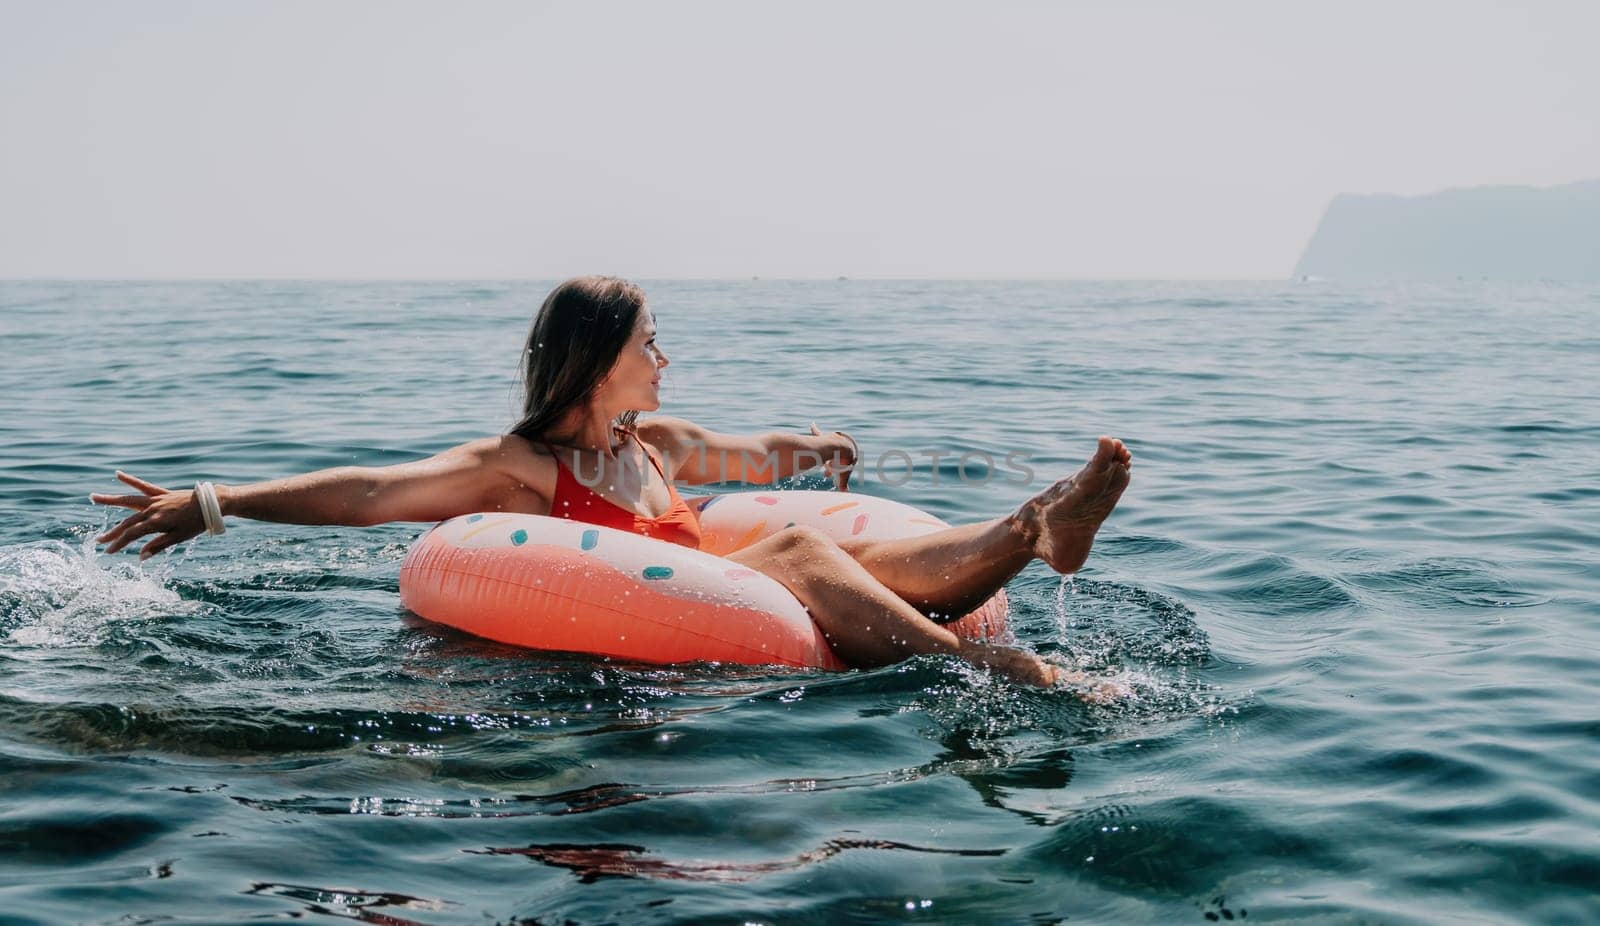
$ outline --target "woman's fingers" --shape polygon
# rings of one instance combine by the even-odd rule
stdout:
[[[146,525],[148,518],[148,512],[141,512],[126,519],[115,528],[98,538],[99,542],[107,543],[104,553],[111,554],[117,552],[139,537],[151,531]]]
[[[89,496],[91,502],[101,505],[106,505],[137,509],[143,509],[151,503],[152,497],[145,495],[113,495],[101,493],[94,493]]]
[[[140,511],[126,517],[116,525],[104,532],[96,538],[96,543],[105,543],[114,541],[136,521],[141,519],[146,512]]]
[[[187,527],[177,527],[165,530],[142,515],[123,523],[125,530],[104,549],[107,554],[115,553],[127,547],[140,537],[152,534],[157,535],[144,545],[139,554],[141,561],[176,544],[197,536],[200,531]]]
[[[151,513],[151,506],[159,495],[166,494],[166,490],[154,484],[119,470],[115,474],[119,480],[141,492],[137,495],[118,495],[106,493],[94,493],[89,496],[91,503],[134,509],[136,513],[125,519],[115,527],[96,537],[96,543],[110,543],[106,553],[115,552],[125,546],[128,541],[149,530],[142,530],[138,533],[128,534]]]
[[[170,531],[156,537],[144,545],[139,554],[140,561],[144,560],[188,538],[176,531]]]
[[[117,479],[139,490],[147,495],[153,496],[165,494],[168,490],[128,473],[118,470],[115,474]]]

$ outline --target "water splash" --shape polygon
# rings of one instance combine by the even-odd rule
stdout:
[[[1068,645],[1071,630],[1075,628],[1076,623],[1067,610],[1067,597],[1070,591],[1075,594],[1076,590],[1074,574],[1062,574],[1059,579],[1054,596],[1054,606],[1053,615],[1056,627],[1056,644],[1063,647]]]
[[[101,641],[108,624],[118,621],[153,618],[194,612],[200,605],[185,601],[163,584],[172,569],[171,564],[147,569],[97,554],[93,539],[87,536],[77,547],[62,541],[47,541],[0,548],[0,631],[6,631],[11,642],[25,646],[48,648],[77,645],[93,645]]]

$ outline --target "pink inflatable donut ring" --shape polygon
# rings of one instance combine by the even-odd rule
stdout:
[[[701,550],[582,522],[527,514],[485,513],[460,516],[441,523],[413,543],[400,568],[401,605],[421,617],[494,641],[541,650],[585,653],[643,663],[717,662],[827,669],[845,668],[799,601],[778,581],[722,557],[793,525],[809,525],[838,540],[904,538],[938,530],[949,525],[911,506],[874,496],[818,491],[773,491],[721,494],[698,502],[703,537]],[[1007,604],[1003,589],[972,613],[946,626],[963,637],[993,641],[1005,636]]]

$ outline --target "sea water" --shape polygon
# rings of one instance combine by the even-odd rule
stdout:
[[[725,666],[643,666],[497,646],[408,617],[398,605],[397,565],[422,524],[359,529],[231,523],[229,531],[149,561],[98,554],[88,540],[118,517],[86,503],[121,467],[165,486],[261,480],[331,466],[401,463],[505,428],[517,414],[516,369],[525,328],[551,283],[0,283],[0,920],[19,923],[232,922],[290,917],[399,923],[572,922],[1586,922],[1600,911],[1600,288],[1549,284],[1366,288],[1317,283],[868,282],[647,282],[667,355],[663,410],[726,432],[846,428],[860,441],[866,464],[851,488],[907,501],[958,523],[1002,514],[1080,464],[1100,433],[1121,436],[1136,455],[1133,483],[1082,572],[1067,584],[1037,563],[1008,584],[1016,638],[1054,660],[1124,679],[1137,695],[1109,707],[1006,683],[945,657],[835,675]]]

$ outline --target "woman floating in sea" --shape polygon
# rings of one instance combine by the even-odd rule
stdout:
[[[132,508],[135,512],[97,539],[113,554],[144,535],[143,559],[203,532],[212,496],[223,515],[296,524],[365,526],[395,521],[439,521],[471,512],[498,511],[548,515],[613,526],[691,547],[700,546],[698,515],[672,485],[730,481],[772,482],[826,459],[845,481],[856,460],[855,442],[842,433],[731,435],[716,433],[684,419],[661,416],[637,422],[638,413],[659,410],[661,373],[669,361],[656,342],[656,323],[638,286],[612,277],[583,277],[564,282],[547,297],[534,321],[524,355],[525,415],[508,434],[472,441],[423,460],[382,467],[342,467],[250,485],[215,486],[211,498],[190,490],[169,490],[123,472],[116,476],[139,494],[90,496],[95,503]],[[1111,697],[1116,687],[1052,665],[1022,649],[962,639],[929,617],[958,617],[983,603],[1036,557],[1063,574],[1083,565],[1097,531],[1129,482],[1132,455],[1120,440],[1105,437],[1079,472],[1052,485],[1007,516],[895,541],[835,541],[811,527],[791,527],[728,555],[728,559],[778,580],[805,606],[841,660],[862,667],[886,665],[920,654],[949,653],[1029,684],[1089,684],[1091,697]]]

